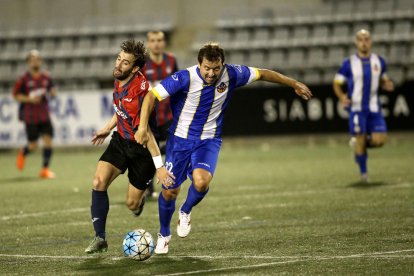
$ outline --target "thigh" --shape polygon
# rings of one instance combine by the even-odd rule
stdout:
[[[39,125],[37,124],[26,124],[25,127],[26,131],[27,139],[29,142],[34,142],[38,140],[40,133],[39,129]]]
[[[96,190],[103,191],[107,190],[107,189],[114,179],[121,174],[121,170],[120,170],[113,165],[105,161],[99,161],[96,169],[94,183],[93,183],[95,191]]]
[[[48,135],[49,137],[53,137],[54,135],[54,131],[53,127],[51,123],[51,121],[47,121],[49,122],[46,122],[39,124],[39,130],[42,135]]]
[[[139,189],[130,183],[129,183],[128,187],[127,198],[127,202],[139,202],[143,195],[144,195],[145,191],[146,190],[143,190]]]
[[[385,133],[387,132],[387,128],[386,123],[384,118],[380,112],[375,112],[377,113],[370,113],[368,117],[367,128],[367,132],[370,133]]]
[[[186,139],[177,138],[175,135],[169,135],[167,142],[166,151],[165,164],[166,168],[175,176],[175,184],[167,188],[168,187],[163,186],[164,189],[175,189],[179,187],[187,178],[187,172],[190,165],[191,155],[193,148],[194,142]]]
[[[367,117],[365,113],[361,112],[351,112],[349,118],[349,131],[351,135],[355,135],[366,134],[367,132]]]
[[[191,166],[189,167],[188,174],[191,176],[194,169],[202,169],[209,172],[213,177],[216,167],[217,163],[221,145],[221,139],[215,139],[208,139],[200,141],[197,146],[193,152],[191,156]]]
[[[125,172],[128,166],[126,156],[124,152],[122,143],[119,140],[114,134],[111,139],[110,143],[103,154],[102,155],[99,160],[102,161],[112,164],[112,165],[120,170],[122,174]]]

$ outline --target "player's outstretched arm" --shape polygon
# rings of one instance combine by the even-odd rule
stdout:
[[[309,88],[304,84],[275,71],[270,70],[266,69],[258,69],[260,76],[259,75],[259,80],[268,81],[268,82],[277,83],[289,86],[293,88],[296,94],[306,100],[309,100],[312,96],[312,94]]]
[[[167,170],[164,165],[162,160],[161,153],[154,136],[151,130],[149,129],[148,133],[149,139],[147,145],[153,159],[156,169],[157,179],[157,183],[161,182],[164,186],[168,187],[174,184],[174,179],[175,179],[174,175]],[[135,138],[137,137],[137,133],[135,133]]]
[[[117,118],[116,114],[114,114],[110,121],[106,124],[104,128],[95,133],[96,134],[92,137],[91,142],[94,145],[101,145],[109,134],[110,134],[111,130],[117,125]]]
[[[147,144],[149,140],[148,122],[149,120],[150,115],[154,108],[156,99],[156,96],[150,91],[145,97],[141,107],[140,118],[140,123],[137,131],[135,135],[136,142],[146,147]]]

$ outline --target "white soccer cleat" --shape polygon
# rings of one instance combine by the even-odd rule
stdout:
[[[181,207],[179,213],[179,218],[177,228],[177,235],[182,238],[185,238],[190,232],[191,228],[190,217],[191,213],[188,214],[182,211],[181,212]]]
[[[364,183],[369,183],[369,181],[368,174],[366,173],[362,174],[361,175],[361,182]]]
[[[162,236],[159,232],[158,235],[157,244],[155,249],[155,251],[154,249],[155,254],[167,254],[168,252],[168,247],[171,237],[171,235],[170,235],[166,237]]]

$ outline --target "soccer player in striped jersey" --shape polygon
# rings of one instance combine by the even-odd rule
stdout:
[[[128,188],[126,206],[138,217],[141,213],[145,202],[145,191],[149,182],[156,171],[159,181],[168,186],[174,182],[173,178],[163,165],[161,155],[153,131],[157,132],[154,112],[151,115],[150,124],[148,149],[137,143],[135,137],[135,133],[140,123],[140,106],[150,86],[139,70],[144,66],[146,57],[146,50],[143,44],[134,40],[128,40],[123,42],[113,70],[114,81],[113,104],[115,114],[105,127],[96,133],[92,139],[92,143],[96,145],[102,144],[113,128],[117,127],[117,131],[114,131],[109,145],[99,160],[93,182],[91,212],[95,233],[95,237],[84,252],[91,254],[106,251],[108,247],[105,234],[107,215],[109,211],[109,200],[107,190],[114,179],[127,170],[129,183]]]
[[[53,134],[53,128],[50,117],[48,103],[48,96],[56,97],[56,90],[49,73],[41,70],[42,60],[39,51],[35,50],[31,50],[28,54],[26,58],[28,66],[28,71],[23,74],[16,82],[13,92],[14,99],[20,103],[19,108],[19,119],[25,123],[25,128],[28,142],[26,146],[19,150],[16,161],[16,166],[19,170],[23,170],[25,165],[25,159],[27,155],[37,148],[37,141],[41,135],[43,142],[43,162],[39,177],[47,179],[54,178],[55,174],[49,169],[49,166],[53,150],[52,146]]]
[[[147,34],[147,46],[149,54],[144,67],[141,71],[150,83],[152,87],[156,86],[159,82],[179,70],[178,69],[176,58],[170,53],[165,52],[166,43],[165,42],[165,34],[161,31],[149,31]],[[168,134],[167,130],[172,120],[172,115],[169,98],[164,101],[156,103],[156,113],[159,137],[161,154],[165,154],[165,144]],[[150,182],[147,192],[147,196],[155,198],[159,195],[154,190],[153,181]]]
[[[387,126],[381,111],[381,104],[379,98],[378,92],[380,88],[386,91],[390,92],[394,91],[394,84],[387,75],[386,63],[383,57],[371,52],[372,42],[370,33],[366,30],[362,29],[356,33],[355,42],[357,53],[344,60],[343,64],[334,78],[333,89],[340,101],[349,110],[349,131],[352,136],[350,143],[354,148],[355,156],[355,160],[359,167],[361,181],[368,182],[367,157],[367,148],[373,148],[383,146],[387,139]],[[346,85],[347,92],[344,91],[343,85]]]
[[[145,145],[148,138],[148,130],[147,121],[156,100],[161,101],[170,97],[173,116],[173,122],[169,130],[170,135],[167,141],[166,166],[175,177],[175,183],[169,187],[163,186],[162,191],[158,198],[160,227],[155,253],[164,254],[168,252],[168,246],[171,237],[170,228],[171,219],[175,209],[176,198],[180,191],[180,186],[189,175],[192,182],[189,188],[186,200],[179,210],[179,219],[177,229],[177,236],[186,237],[191,230],[190,215],[193,207],[197,205],[206,195],[215,170],[221,145],[221,135],[225,110],[235,89],[258,80],[262,80],[287,85],[293,88],[296,93],[307,101],[312,95],[307,86],[295,80],[274,71],[232,64],[224,64],[225,58],[223,49],[216,43],[205,44],[199,51],[198,58],[198,64],[176,73],[164,80],[158,85],[152,89],[152,93],[148,93],[141,109],[141,123],[137,132],[137,142]]]

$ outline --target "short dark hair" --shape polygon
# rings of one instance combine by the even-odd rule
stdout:
[[[123,51],[129,54],[132,54],[135,58],[133,66],[137,66],[141,68],[145,65],[146,61],[147,51],[142,41],[136,41],[133,39],[129,39],[127,40],[122,42],[121,46],[120,46]]]
[[[209,61],[214,62],[220,60],[223,64],[225,60],[225,57],[224,50],[220,47],[218,43],[215,43],[211,42],[206,44],[199,50],[198,57],[198,61],[201,65],[203,58],[205,58]]]

